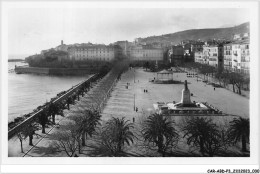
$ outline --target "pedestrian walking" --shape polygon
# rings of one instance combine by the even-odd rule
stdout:
[[[133,116],[133,124],[135,122],[135,118]]]
[[[214,86],[214,90],[215,92],[215,88]]]
[[[145,90],[144,88],[144,92],[145,94]]]
[[[138,108],[136,106],[136,112],[138,112]]]

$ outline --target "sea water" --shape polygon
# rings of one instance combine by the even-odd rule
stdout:
[[[27,65],[26,63],[18,62],[9,62],[8,65],[8,120],[9,122],[13,120],[17,117],[32,112],[36,108],[41,105],[43,105],[46,101],[50,101],[50,99],[56,96],[59,92],[70,89],[72,86],[76,85],[89,77],[87,76],[83,76],[79,77],[73,76],[50,76],[46,75],[26,74],[16,74],[13,70],[16,64],[18,66]]]

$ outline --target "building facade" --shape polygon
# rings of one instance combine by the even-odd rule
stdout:
[[[196,51],[194,54],[194,61],[201,64],[207,64],[207,62],[205,58],[204,57],[203,51]]]
[[[228,43],[230,44],[226,44],[223,46],[224,50],[224,69],[231,71],[232,71],[232,53],[233,55],[232,50],[232,43]]]
[[[176,65],[179,65],[183,63],[184,61],[184,49],[182,45],[175,45],[177,46],[172,46],[170,50],[169,48],[169,54],[168,52],[169,56],[170,62]]]
[[[220,69],[223,68],[223,55],[224,53],[223,46],[219,45],[213,45],[209,46],[209,60],[208,62],[210,66],[213,66]]]
[[[218,70],[222,70],[224,66],[224,60],[223,62],[224,52],[223,45],[219,44],[220,45],[213,45],[205,44],[203,47],[203,54],[204,64],[207,64],[214,67],[220,69]]]
[[[204,45],[203,48],[203,52],[202,50],[203,57],[205,64],[209,64],[209,51],[210,53],[209,45]]]
[[[72,46],[68,48],[69,58],[72,60],[77,60],[75,61],[83,60],[87,60],[104,61],[111,61],[117,58],[118,53],[120,52],[119,48],[113,47],[115,46],[98,45],[88,46],[84,45],[81,45],[77,46]]]
[[[128,57],[130,57],[130,49],[129,49],[131,44],[131,42],[130,44],[127,40],[125,41],[118,41],[113,44],[116,45],[120,46],[120,47],[122,50],[122,55]]]
[[[238,40],[237,42],[233,42],[232,45],[232,70],[236,72],[240,72],[241,68],[241,54],[240,43]]]
[[[170,61],[171,62],[177,64],[177,65],[182,63],[185,62],[195,62],[195,52],[202,52],[203,51],[203,47],[204,43],[205,42],[197,41],[188,40],[186,41],[181,42],[181,44],[173,46],[169,49],[168,54]],[[199,56],[198,54],[196,55]],[[200,54],[202,53],[198,53]],[[200,57],[196,57],[198,58]]]
[[[158,48],[154,48],[150,46],[140,45],[136,46],[132,46],[130,49],[130,60],[135,61],[162,61],[163,59],[163,49]]]
[[[247,40],[237,40],[229,44],[225,44],[224,47],[224,68],[231,71],[236,72],[247,74],[249,74],[250,68],[250,58],[249,43],[249,39],[245,39]]]
[[[240,46],[241,50],[241,72],[245,74],[249,74],[250,72],[250,55],[249,44],[249,40],[246,40],[242,42]]]

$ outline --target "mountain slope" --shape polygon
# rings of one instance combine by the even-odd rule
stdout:
[[[204,41],[212,39],[227,39],[229,40],[233,38],[234,34],[244,33],[249,32],[250,25],[249,22],[233,27],[225,28],[203,29],[195,29],[178,32],[170,34],[167,34],[159,36],[153,36],[145,38],[142,38],[142,41],[145,42],[149,43],[156,42],[172,42],[173,44],[177,44],[184,40],[197,40],[199,39]]]

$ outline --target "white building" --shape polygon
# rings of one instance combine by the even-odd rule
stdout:
[[[159,48],[155,48],[143,46],[139,45],[140,46],[134,46],[130,48],[130,60],[135,61],[162,61],[163,59],[163,49]]]
[[[194,53],[194,61],[198,63],[205,64],[207,64],[207,61],[204,57],[203,51],[198,51]]]
[[[92,60],[107,61],[111,61],[115,59],[117,52],[116,54],[117,49],[116,49],[112,46],[101,45],[89,46],[82,45],[80,46],[72,46],[68,48],[69,58],[72,60]]]

